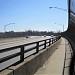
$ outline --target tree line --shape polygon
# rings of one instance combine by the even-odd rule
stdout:
[[[50,31],[36,31],[28,30],[24,32],[16,32],[12,31],[6,32],[0,32],[0,38],[11,38],[20,37],[33,36],[45,36],[43,35],[49,36],[53,35],[56,36],[60,34],[60,31],[56,32]]]

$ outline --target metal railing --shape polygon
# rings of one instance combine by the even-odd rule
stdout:
[[[45,40],[41,40],[42,41],[32,42],[33,43],[23,44],[24,45],[14,46],[15,47],[5,48],[5,49],[2,49],[0,50],[0,56],[1,54],[4,54],[3,57],[0,57],[0,72],[7,68],[11,66],[13,66],[18,64],[24,61],[24,59],[32,55],[32,54],[37,54],[39,52],[39,50],[42,50],[45,49],[47,46],[50,46],[51,44],[55,43],[56,41],[60,39],[60,37],[54,37],[55,38],[45,39]],[[13,60],[13,59],[16,60],[16,62],[10,63],[10,61],[12,62],[11,60]],[[19,60],[17,60],[15,59],[15,57],[18,57],[19,58]],[[27,56],[25,56],[26,55],[26,53],[31,53],[31,54],[27,54]],[[17,49],[18,51],[17,53],[15,49]],[[11,52],[14,50],[14,53]],[[4,53],[7,53],[7,55],[4,54]],[[27,48],[27,45],[29,48]],[[42,44],[40,44],[42,42]],[[42,46],[43,48],[41,48]],[[4,65],[6,65],[5,67]],[[30,52],[33,51],[33,52]],[[35,45],[35,46],[34,46]],[[33,46],[33,47],[32,46]],[[41,48],[41,49],[40,48]],[[10,63],[10,64],[9,64]],[[1,68],[2,67],[2,68]]]

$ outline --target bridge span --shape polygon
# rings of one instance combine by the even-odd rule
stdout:
[[[38,47],[36,45],[35,49],[36,48],[36,52],[35,52],[31,55],[30,56],[25,58],[26,57],[22,57],[23,55],[23,53],[20,57],[20,60],[18,64],[14,64],[8,67],[6,65],[6,68],[0,72],[0,75],[69,75],[70,60],[72,56],[72,49],[69,43],[66,39],[62,38],[58,38],[48,41],[50,39],[43,40],[41,40],[45,42],[40,44],[39,45]],[[9,60],[11,57],[8,59],[6,58],[0,59],[0,61],[4,63],[4,61]],[[44,48],[40,50],[39,48],[40,45],[41,46],[44,45]],[[30,49],[34,49],[34,48],[30,48]],[[37,51],[37,49],[39,49],[39,51]],[[40,40],[39,42],[41,42]],[[14,57],[13,55],[12,57]]]
[[[9,47],[8,49],[6,45],[4,49],[3,48],[1,45],[0,54],[0,56],[3,52],[4,53],[8,52],[9,54],[10,55],[8,55],[4,57],[0,57],[0,71],[0,75],[75,75],[75,0],[68,0],[68,26],[67,30],[61,33],[61,36],[65,37],[67,39],[61,38],[62,39],[58,38],[52,38],[39,41],[31,43],[25,44],[27,43],[23,44],[25,43],[20,44],[17,46],[12,47],[10,43],[9,46],[10,44],[10,49]],[[27,52],[32,51],[35,50],[32,54],[26,57],[27,56],[25,56]],[[15,64],[13,61],[11,65],[9,60],[11,60],[12,58],[15,62]],[[27,46],[31,45],[34,44],[35,44],[35,46],[28,48]],[[18,49],[18,51],[14,53],[13,53],[13,49]],[[18,57],[18,59],[16,62],[14,58],[15,58]],[[4,63],[6,62],[9,62],[9,64]],[[6,64],[7,65],[2,65],[2,64]],[[10,52],[11,51],[12,54],[10,54]],[[1,66],[2,66],[4,67],[1,68]],[[42,48],[40,47],[43,46]],[[70,62],[71,59],[71,64]],[[41,43],[42,42],[44,43]]]
[[[69,43],[66,39],[62,38],[61,37],[61,41],[58,47],[57,48],[49,58],[44,64],[34,75],[69,75],[70,62],[71,60],[72,55],[72,51],[71,47]]]

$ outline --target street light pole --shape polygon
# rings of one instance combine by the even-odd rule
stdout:
[[[68,10],[66,9],[61,8],[57,7],[49,7],[49,9],[55,8],[61,10],[68,12]]]
[[[53,23],[59,25],[63,27],[63,33],[64,31],[64,25],[55,23]]]
[[[70,12],[66,9],[65,9],[57,7],[49,7],[49,9],[56,8],[54,9],[58,9],[63,11]],[[64,25],[58,24],[59,25],[63,26],[63,32],[64,30]],[[55,22],[55,24],[56,24],[56,23]]]
[[[6,32],[6,26],[13,24],[16,24],[14,23],[11,23],[4,25],[4,32]]]

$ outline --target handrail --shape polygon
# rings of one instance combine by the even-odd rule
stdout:
[[[0,50],[0,54],[3,53],[14,50],[15,49],[16,49],[20,48],[20,52],[15,53],[7,56],[5,57],[0,58],[0,64],[2,64],[2,63],[7,61],[18,56],[20,56],[20,60],[19,60],[16,62],[15,62],[12,64],[1,69],[0,70],[1,71],[2,71],[7,68],[10,67],[10,66],[15,64],[16,63],[17,64],[24,61],[24,59],[33,54],[37,54],[39,51],[40,49],[41,51],[40,47],[45,46],[41,49],[44,49],[48,46],[49,46],[54,43],[58,40],[60,39],[59,35],[58,37],[51,38],[43,40],[30,43],[25,44],[12,47],[3,49]],[[26,57],[25,58],[25,53],[29,52],[35,49],[36,51],[35,52],[31,54]],[[28,48],[29,49],[24,49],[28,46],[32,45],[35,44],[36,46]],[[45,42],[42,44],[40,44],[40,42]],[[49,40],[48,42],[46,41]],[[48,44],[49,45],[47,45],[47,44]]]

